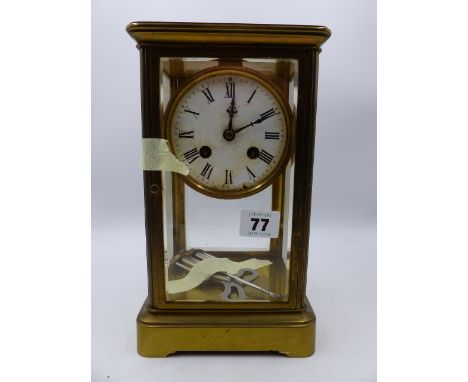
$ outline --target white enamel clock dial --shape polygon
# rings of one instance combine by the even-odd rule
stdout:
[[[169,107],[167,128],[170,145],[176,157],[189,167],[189,174],[185,179],[188,184],[205,194],[221,198],[231,198],[247,196],[263,189],[269,185],[282,169],[287,159],[290,136],[290,112],[289,107],[275,87],[257,74],[243,69],[216,69],[199,75],[182,89]]]

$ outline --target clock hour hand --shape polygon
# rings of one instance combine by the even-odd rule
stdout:
[[[232,122],[234,116],[237,111],[235,107],[235,99],[233,94],[232,100],[230,104],[230,106],[227,110],[227,111],[229,115],[229,123],[227,129],[233,131]]]
[[[276,112],[274,112],[276,111],[272,108],[267,111],[259,115],[261,116],[256,120],[246,125],[233,130],[233,131],[235,134],[247,128],[256,124],[258,124],[271,117],[280,113]]]
[[[234,130],[233,132],[233,127],[232,123],[234,115],[238,112],[235,106],[235,88],[232,88],[232,99],[229,107],[227,110],[229,117],[229,121],[228,126],[223,132],[223,136],[227,141],[231,141],[234,139],[235,135]]]

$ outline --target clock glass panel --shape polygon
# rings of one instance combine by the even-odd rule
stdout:
[[[250,58],[224,60],[215,58],[167,58],[160,59],[161,102],[164,118],[164,136],[171,151],[189,170],[188,176],[163,171],[164,226],[166,301],[189,302],[285,302],[288,298],[289,268],[294,167],[294,148],[295,114],[297,98],[297,61]]]

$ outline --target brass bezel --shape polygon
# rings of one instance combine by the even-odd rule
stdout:
[[[220,199],[239,199],[254,195],[271,185],[278,175],[282,173],[290,157],[291,149],[292,124],[293,118],[291,109],[278,87],[262,74],[251,69],[239,67],[213,66],[200,72],[189,78],[171,99],[168,104],[165,115],[165,132],[171,151],[174,152],[174,149],[172,140],[171,127],[174,114],[179,102],[194,86],[210,77],[222,75],[235,75],[248,78],[258,82],[268,90],[278,103],[284,116],[286,128],[286,141],[284,150],[277,166],[263,180],[251,187],[241,190],[224,190],[214,189],[202,184],[194,178],[189,175],[182,177],[184,183],[196,191],[208,196]]]

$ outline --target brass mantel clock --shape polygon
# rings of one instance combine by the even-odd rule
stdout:
[[[276,351],[292,357],[310,356],[315,350],[315,315],[305,295],[314,146],[318,60],[321,45],[331,36],[326,27],[310,26],[137,22],[129,25],[126,30],[137,41],[141,57],[141,75],[144,188],[149,286],[147,299],[137,319],[139,353],[145,356],[162,357],[177,351]]]

